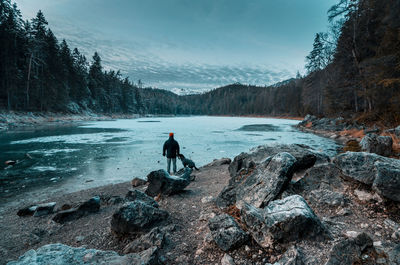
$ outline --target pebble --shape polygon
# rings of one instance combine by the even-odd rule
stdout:
[[[343,208],[341,209],[337,212],[337,216],[338,215],[344,216],[352,214],[352,211],[348,208]]]
[[[370,226],[366,223],[362,223],[360,226],[362,227],[360,228],[367,228]]]
[[[247,252],[251,251],[250,250],[249,246],[245,245],[245,251]]]
[[[382,236],[381,233],[377,232],[375,232],[375,234],[376,236],[381,237]]]
[[[346,231],[345,235],[350,238],[355,238],[361,233],[354,231]]]
[[[205,204],[205,203],[209,203],[212,202],[213,198],[212,196],[206,196],[208,197],[203,197],[201,200],[201,202]]]
[[[380,241],[375,241],[374,243],[373,241],[373,246],[376,247],[381,247],[382,246],[382,242]]]
[[[235,263],[233,259],[230,255],[226,254],[225,254],[221,260],[221,265],[235,265]]]
[[[84,240],[85,237],[83,236],[76,236],[75,239],[76,242],[80,242]]]

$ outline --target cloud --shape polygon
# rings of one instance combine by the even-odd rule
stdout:
[[[128,76],[131,80],[135,82],[140,79],[146,86],[160,88],[170,90],[180,94],[184,94],[198,92],[203,92],[215,88],[236,82],[260,86],[269,85],[285,80],[294,76],[295,71],[288,69],[276,69],[263,65],[259,66],[251,65],[223,65],[199,63],[194,62],[180,63],[172,62],[161,58],[153,52],[154,48],[154,42],[151,46],[141,42],[129,42],[105,39],[100,32],[90,31],[90,32],[68,23],[63,22],[55,24],[63,26],[55,28],[56,35],[67,40],[72,49],[76,47],[91,60],[92,53],[98,51],[103,61],[103,65],[106,70],[120,70],[124,76]],[[166,52],[172,47],[167,46]]]

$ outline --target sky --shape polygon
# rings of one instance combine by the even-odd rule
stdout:
[[[178,93],[198,92],[237,82],[254,85],[270,85],[294,77],[297,71],[304,73],[305,58],[312,48],[315,33],[328,30],[327,11],[338,0],[111,0],[15,0],[25,19],[30,19],[35,16],[38,10],[42,10],[59,40],[65,38],[72,48],[76,47],[90,59],[96,50],[102,58],[105,69],[119,69],[134,82],[141,79],[144,85],[171,90]]]

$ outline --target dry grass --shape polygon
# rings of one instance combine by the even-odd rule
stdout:
[[[364,130],[351,129],[349,130],[344,130],[339,133],[342,136],[350,137],[355,138],[362,139],[365,135]]]
[[[346,152],[360,152],[361,150],[361,146],[360,146],[358,141],[356,140],[349,140],[343,148],[343,151]]]
[[[312,126],[312,122],[308,122],[305,126],[307,128],[311,128]]]

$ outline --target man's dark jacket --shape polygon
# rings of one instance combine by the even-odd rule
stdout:
[[[163,150],[163,156],[164,156],[166,152],[167,158],[176,158],[180,151],[178,142],[172,137],[168,137],[170,138],[164,143]]]

